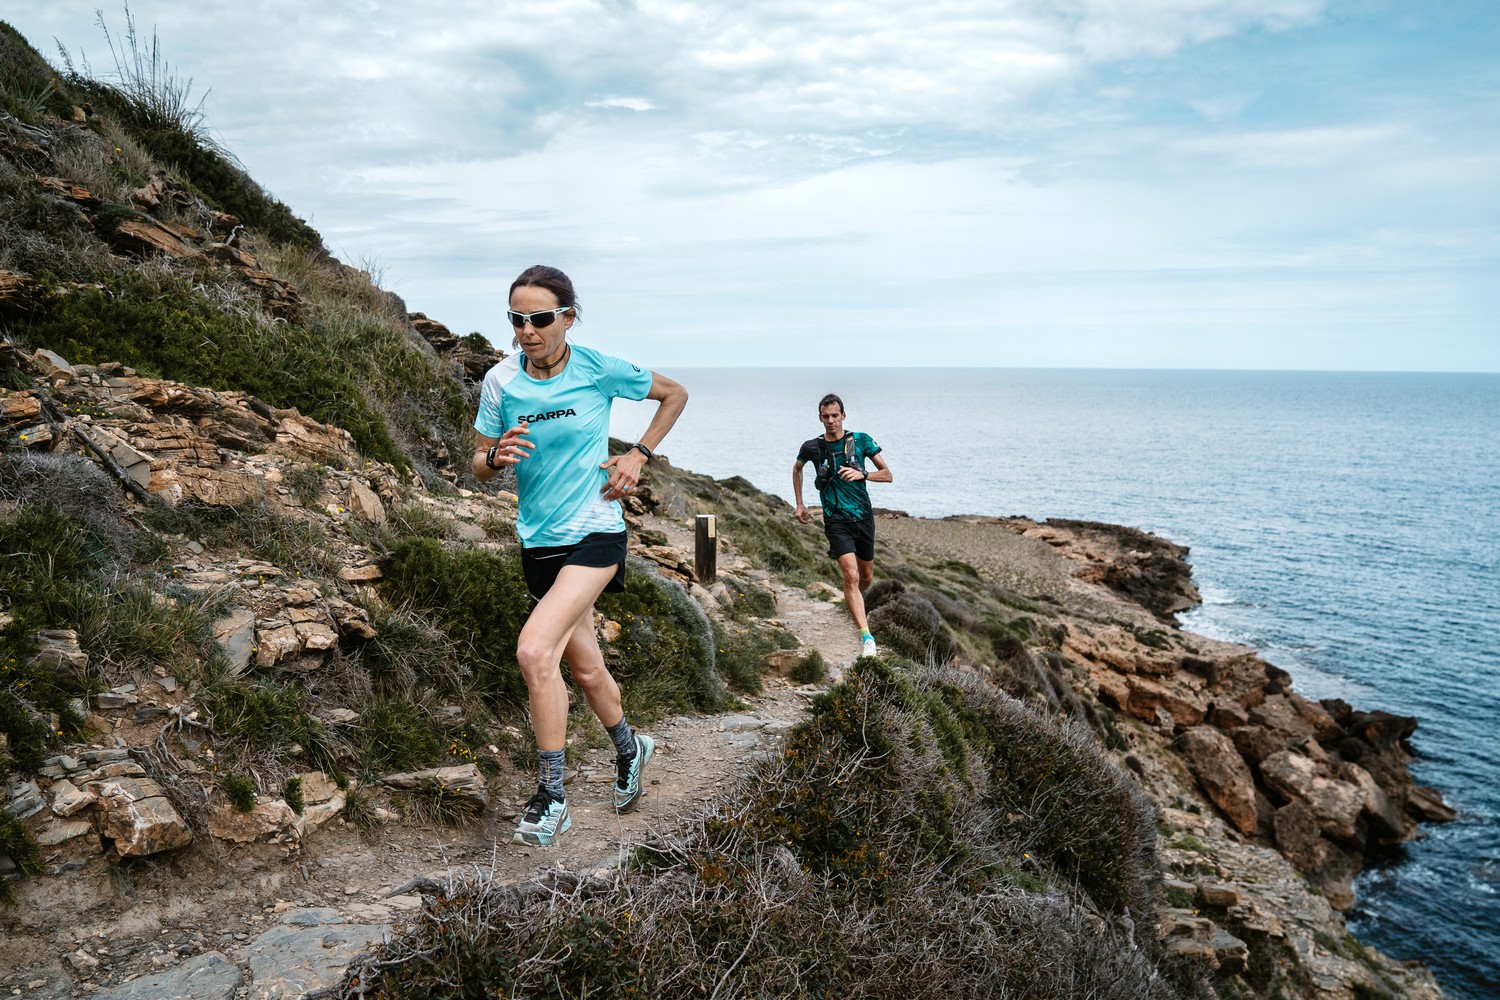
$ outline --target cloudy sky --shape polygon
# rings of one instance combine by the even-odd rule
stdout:
[[[516,272],[535,261],[560,265],[576,279],[585,319],[580,338],[647,365],[868,365],[1500,370],[1500,9],[1493,0],[776,0],[735,4],[709,0],[437,0],[422,5],[371,0],[134,0],[135,21],[206,101],[208,124],[268,190],[311,221],[342,260],[370,267],[415,310],[508,345],[501,296]],[[124,12],[99,0],[0,0],[0,14],[56,62],[58,43],[106,79],[114,67],[94,10],[119,34]]]

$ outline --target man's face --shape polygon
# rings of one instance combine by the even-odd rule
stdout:
[[[843,433],[843,426],[845,415],[841,407],[837,404],[829,404],[819,408],[819,418],[824,428],[825,436],[831,440],[841,437]]]

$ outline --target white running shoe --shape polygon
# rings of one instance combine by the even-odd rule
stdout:
[[[635,735],[637,753],[626,760],[617,759],[617,779],[613,791],[613,798],[616,811],[621,814],[629,812],[635,808],[642,795],[642,775],[645,767],[654,753],[654,740],[649,736],[639,733]]]
[[[860,656],[865,657],[872,657],[877,655],[877,647],[874,639],[871,637],[863,639]]]
[[[512,838],[513,842],[534,846],[550,846],[559,835],[571,828],[571,819],[566,802],[552,797],[545,785],[539,783],[537,791],[528,802]]]

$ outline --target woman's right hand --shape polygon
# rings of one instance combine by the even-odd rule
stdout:
[[[529,457],[529,450],[535,450],[535,444],[523,436],[529,435],[529,428],[523,420],[506,431],[496,444],[494,465],[514,465],[523,459]]]

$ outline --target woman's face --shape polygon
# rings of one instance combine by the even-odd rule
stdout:
[[[539,362],[556,361],[558,354],[562,351],[567,330],[571,327],[575,317],[567,314],[558,314],[552,323],[543,329],[537,329],[529,320],[519,330],[513,327],[517,345],[532,361]],[[509,308],[513,311],[526,314],[555,309],[561,305],[552,291],[538,286],[523,286],[515,289],[511,295]]]

